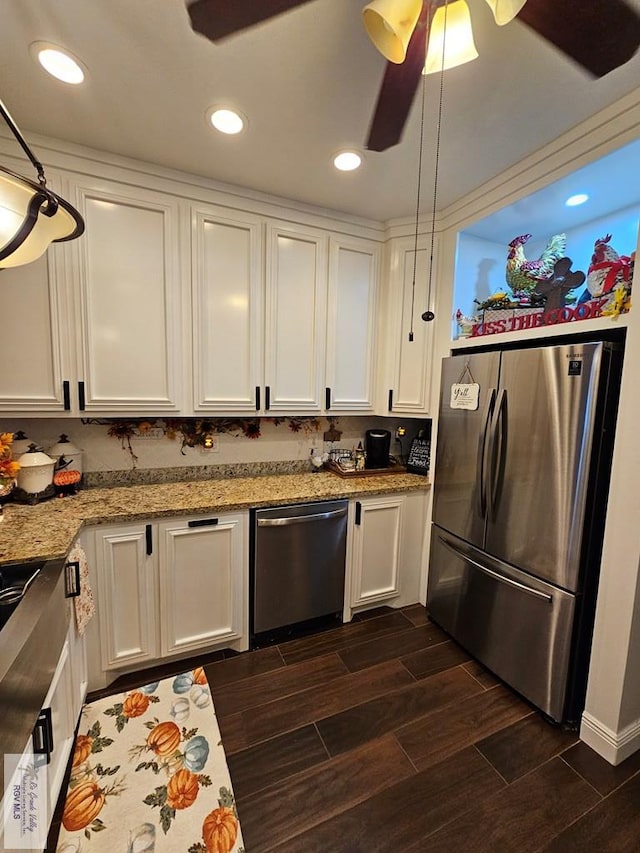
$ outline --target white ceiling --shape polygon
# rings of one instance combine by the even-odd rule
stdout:
[[[338,174],[331,165],[331,155],[342,147],[363,146],[385,64],[364,33],[360,15],[364,0],[317,0],[215,45],[191,30],[184,0],[2,0],[0,36],[0,96],[27,137],[30,131],[316,205],[380,221],[412,215],[415,210],[421,98],[417,97],[401,143],[384,153],[366,152],[364,166],[356,173]],[[438,208],[443,208],[578,123],[636,88],[640,79],[640,55],[602,79],[596,81],[519,22],[497,28],[485,0],[469,0],[479,59],[445,74],[438,197]],[[29,44],[38,40],[54,42],[76,54],[90,70],[87,82],[79,87],[66,86],[45,74],[29,55]],[[426,82],[426,129],[421,210],[430,212],[433,194],[433,160],[439,80],[434,74]],[[206,127],[206,110],[215,103],[234,105],[249,117],[248,130],[239,137],[224,137]]]

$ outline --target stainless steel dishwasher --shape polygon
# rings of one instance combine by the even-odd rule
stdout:
[[[292,626],[329,616],[341,618],[344,600],[347,519],[348,500],[333,500],[254,510],[252,527],[251,624],[252,645],[258,645],[260,640],[280,639]]]

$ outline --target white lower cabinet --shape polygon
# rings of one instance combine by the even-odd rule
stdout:
[[[187,656],[197,651],[228,647],[243,650],[247,648],[247,564],[248,516],[247,511],[194,518],[189,517],[95,529],[94,538],[99,636],[93,635],[93,641],[99,643],[99,655],[90,649],[94,669],[98,658],[101,671],[139,668],[169,657]],[[100,679],[92,672],[92,690],[100,686]]]
[[[99,615],[101,664],[106,670],[154,661],[158,656],[156,605],[157,577],[152,549],[152,525],[131,524],[117,527],[106,527],[96,532],[95,568]]]
[[[349,532],[347,579],[348,601],[345,611],[346,618],[351,618],[354,612],[382,604],[398,607],[418,602],[420,594],[420,582],[424,567],[423,551],[426,525],[426,492],[411,492],[400,494],[379,495],[351,501]]]
[[[68,617],[68,629],[60,655],[36,725],[17,765],[15,773],[6,785],[5,796],[14,790],[14,785],[23,786],[29,777],[25,770],[33,765],[44,771],[34,778],[41,780],[43,788],[35,787],[36,781],[29,781],[29,791],[30,813],[35,835],[43,843],[35,846],[25,846],[26,836],[19,841],[21,851],[28,850],[39,852],[43,849],[56,805],[62,789],[65,773],[74,743],[76,726],[86,696],[87,680],[85,645],[84,636],[78,634],[72,600],[64,603]],[[9,841],[19,840],[9,833],[5,839],[0,830],[0,849],[10,851],[17,848],[9,845]],[[6,820],[4,825],[5,831],[9,825]]]
[[[246,514],[235,514],[191,520],[179,519],[158,524],[159,557],[160,627],[160,652],[163,657],[185,652],[191,652],[243,638],[244,577],[246,576],[245,541],[247,537]]]

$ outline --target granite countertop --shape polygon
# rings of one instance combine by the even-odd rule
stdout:
[[[189,482],[87,489],[74,496],[50,500],[34,506],[9,504],[4,507],[4,519],[0,526],[0,563],[36,559],[64,558],[83,526],[98,524],[132,522],[145,519],[226,511],[344,497],[349,498],[388,493],[426,490],[430,487],[427,478],[418,475],[402,473],[389,475],[342,478],[327,472],[219,479]]]

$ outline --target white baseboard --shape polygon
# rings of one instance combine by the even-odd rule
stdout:
[[[640,749],[640,719],[633,722],[617,733],[606,726],[585,711],[582,717],[580,732],[580,737],[583,741],[612,765],[618,765],[635,752]]]

